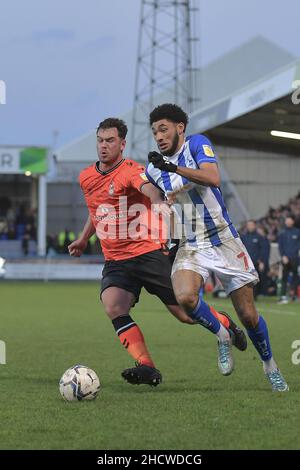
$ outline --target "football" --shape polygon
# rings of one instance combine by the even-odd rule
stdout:
[[[101,388],[100,381],[96,373],[91,369],[86,366],[82,365],[75,365],[64,372],[59,382],[59,390],[62,397],[67,401],[73,401],[92,400],[96,398]]]

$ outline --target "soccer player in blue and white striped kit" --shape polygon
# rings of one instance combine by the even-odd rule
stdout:
[[[200,298],[199,292],[211,272],[215,273],[222,283],[226,293],[230,296],[235,309],[262,361],[264,371],[271,384],[274,391],[288,391],[288,386],[273,357],[266,322],[256,309],[253,297],[253,287],[258,281],[258,275],[247,251],[230,219],[223,200],[220,188],[220,177],[216,157],[210,141],[203,135],[197,134],[185,138],[185,131],[188,120],[187,114],[176,104],[161,104],[150,113],[150,125],[160,153],[154,151],[149,153],[146,173],[150,182],[162,190],[173,209],[175,219],[183,221],[184,231],[172,269],[172,282],[177,301],[191,317],[217,336],[218,340],[218,366],[223,375],[230,375],[234,368],[230,336],[228,332],[213,315],[207,303]]]

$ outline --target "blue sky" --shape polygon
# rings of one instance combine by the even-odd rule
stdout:
[[[56,145],[62,145],[94,128],[98,122],[109,115],[120,115],[132,108],[140,7],[140,0],[43,0],[1,0],[0,15],[0,79],[7,83],[7,105],[0,105],[0,144],[49,145],[53,144],[53,131],[59,131]],[[199,0],[200,8],[199,20],[200,52],[201,65],[204,65],[258,34],[262,35],[299,57],[300,53],[298,27],[300,4],[299,0],[286,0],[280,3],[269,0]]]

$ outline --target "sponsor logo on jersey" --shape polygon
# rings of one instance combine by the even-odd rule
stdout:
[[[114,193],[114,185],[112,181],[109,186],[109,190],[108,191],[109,195],[113,195]]]
[[[149,181],[145,173],[140,173],[140,178],[141,176],[142,180],[148,182]]]
[[[214,157],[214,153],[212,148],[208,145],[204,145],[202,146],[203,148],[204,154],[209,157]]]

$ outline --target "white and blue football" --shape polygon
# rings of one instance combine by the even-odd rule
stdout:
[[[62,376],[59,382],[59,391],[63,398],[67,401],[73,401],[92,400],[96,398],[101,388],[100,381],[97,375],[93,370],[86,366],[82,365],[76,365],[66,370]]]

